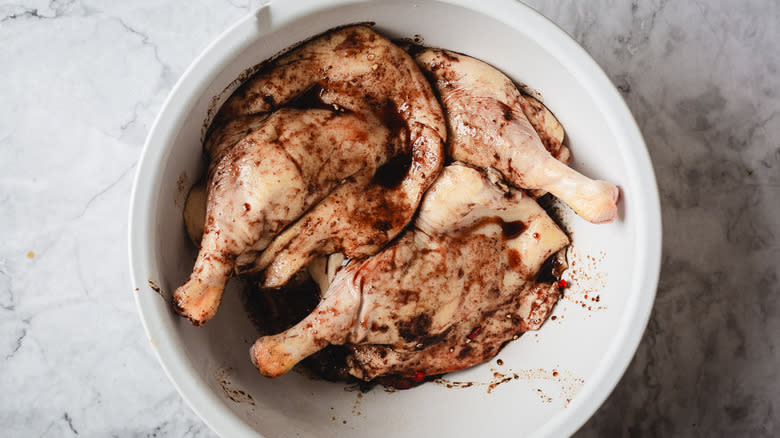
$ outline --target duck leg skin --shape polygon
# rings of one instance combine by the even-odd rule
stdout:
[[[176,290],[173,297],[175,310],[197,325],[205,323],[215,314],[226,282],[233,272],[236,263],[246,258],[252,259],[269,244],[275,235],[338,187],[343,180],[362,173],[372,173],[389,159],[401,140],[374,117],[319,109],[282,109],[269,116],[264,124],[230,147],[219,148],[219,158],[210,165],[206,191],[206,215],[203,235],[197,260],[188,281]],[[226,134],[229,143],[235,137]]]
[[[369,181],[356,179],[341,186],[329,196],[278,236],[262,254],[250,271],[265,270],[263,287],[281,287],[297,272],[317,256],[339,252],[350,258],[363,258],[376,253],[405,227],[417,208],[425,190],[439,173],[443,151],[437,149],[437,144],[422,147],[414,146],[410,162],[400,163],[396,158],[377,171]],[[426,141],[426,137],[420,136],[418,142]]]
[[[569,240],[538,204],[524,192],[495,185],[484,173],[456,162],[446,168],[425,196],[413,229],[406,231],[392,245],[367,259],[352,261],[336,273],[322,300],[312,314],[290,329],[276,335],[258,338],[251,350],[252,360],[262,374],[273,377],[283,374],[299,361],[330,344],[344,344],[355,351],[349,370],[359,378],[371,378],[387,370],[405,375],[428,369],[411,368],[410,356],[426,348],[463,340],[450,335],[472,330],[482,324],[496,335],[488,339],[496,346],[450,362],[448,366],[459,368],[470,366],[508,340],[516,333],[540,325],[557,299],[555,286],[534,283],[534,279],[544,260],[568,244]],[[361,349],[380,344],[396,352],[397,362],[369,360],[370,355]],[[537,287],[542,293],[543,313],[523,309],[527,290]],[[493,324],[495,316],[512,320]],[[430,362],[431,370],[443,366],[438,362]]]
[[[572,208],[578,215],[593,223],[611,222],[617,215],[618,188],[610,183],[585,177],[552,156],[544,146],[538,134],[524,113],[522,108],[528,103],[511,80],[494,68],[485,63],[470,57],[438,49],[427,49],[416,54],[417,63],[433,78],[446,111],[449,127],[449,152],[454,159],[464,161],[484,168],[491,167],[498,169],[510,183],[520,188],[547,190]]]
[[[320,102],[360,114],[372,114],[393,132],[405,137],[405,142],[391,153],[393,158],[374,173],[366,172],[344,181],[343,185],[299,219],[272,242],[259,259],[246,258],[239,263],[239,272],[255,272],[266,270],[264,287],[281,287],[292,275],[318,255],[341,251],[351,257],[363,257],[373,254],[398,235],[411,219],[423,195],[440,171],[443,164],[446,128],[441,108],[427,80],[409,55],[384,37],[365,26],[350,26],[323,35],[301,45],[272,63],[245,84],[225,103],[216,119],[225,120],[270,111],[315,88]]]

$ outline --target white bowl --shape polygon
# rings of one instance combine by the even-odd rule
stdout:
[[[221,436],[490,436],[495,433],[536,436],[560,436],[574,433],[605,399],[620,378],[636,350],[651,310],[659,274],[661,237],[660,208],[655,180],[643,139],[626,105],[601,69],[567,34],[530,8],[510,0],[473,1],[463,0],[433,1],[285,0],[262,8],[238,22],[210,45],[183,75],[168,98],[149,135],[136,175],[130,214],[130,262],[137,303],[148,337],[173,384],[202,419]],[[622,191],[619,221],[605,225],[591,225],[568,213],[565,220],[573,235],[577,273],[568,274],[573,285],[555,310],[556,320],[508,345],[499,355],[504,365],[492,362],[446,376],[448,380],[477,382],[469,388],[448,388],[443,384],[428,383],[412,390],[389,393],[378,387],[361,397],[339,384],[313,380],[294,372],[273,381],[260,376],[249,361],[248,349],[257,334],[242,310],[238,294],[229,290],[215,319],[204,327],[194,327],[171,311],[170,293],[187,278],[195,254],[185,235],[181,212],[188,187],[202,174],[201,149],[202,126],[214,105],[219,105],[236,86],[239,73],[294,43],[338,25],[374,20],[379,30],[392,37],[422,36],[426,45],[443,47],[478,57],[538,91],[565,127],[573,152],[573,166],[589,176],[617,183]],[[495,373],[517,378],[488,390]],[[158,285],[162,292],[157,294],[150,285]]]

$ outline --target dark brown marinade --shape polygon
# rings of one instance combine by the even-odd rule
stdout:
[[[278,289],[265,289],[256,287],[254,282],[243,290],[244,307],[250,319],[261,335],[267,335],[281,332],[291,327],[311,313],[320,301],[319,289],[315,282],[306,274],[300,274],[293,278],[288,286]],[[300,367],[305,374],[313,378],[336,382],[345,382],[357,385],[361,391],[366,392],[378,384],[397,389],[408,389],[419,385],[437,376],[428,376],[420,382],[408,377],[396,376],[382,376],[366,382],[349,375],[346,363],[349,350],[346,346],[330,345],[300,362]]]
[[[326,104],[322,101],[321,96],[325,90],[321,85],[314,85],[302,94],[284,106],[301,109],[328,109],[333,110],[334,106]]]
[[[411,154],[407,153],[402,153],[392,158],[385,164],[378,168],[373,178],[374,182],[386,188],[395,188],[402,182],[405,176],[406,176],[411,165]]]
[[[405,134],[408,141],[408,125],[406,119],[405,121],[395,104],[392,101],[388,100],[378,106],[377,115],[392,134],[394,136]]]
[[[504,239],[512,239],[517,237],[525,231],[527,227],[522,221],[509,221],[511,222],[504,221],[500,216],[491,216],[482,218],[466,228],[461,230],[460,233],[467,235],[474,231],[476,229],[488,224],[495,224],[501,226],[502,230],[502,235]]]
[[[320,299],[318,285],[307,275],[296,275],[285,288],[277,289],[265,289],[256,287],[254,281],[246,288],[243,295],[244,307],[251,321],[262,335],[279,333],[291,327],[304,318],[314,310]]]
[[[361,382],[349,374],[347,369],[346,360],[349,351],[346,347],[338,345],[330,345],[325,348],[303,360],[301,364],[313,377],[335,382],[343,381],[348,382]]]
[[[412,378],[393,375],[388,376],[378,376],[369,383],[380,384],[386,387],[389,387],[401,390],[408,389],[418,386],[428,381],[434,380],[442,376],[440,375],[425,376],[423,379],[417,380]]]
[[[403,39],[396,40],[392,40],[393,43],[400,47],[405,51],[411,56],[413,57],[427,48],[426,46],[420,44],[413,40]]]
[[[536,282],[541,283],[552,283],[560,280],[562,273],[565,268],[562,264],[556,253],[550,256],[542,265],[536,277]]]
[[[266,289],[257,287],[255,282],[251,282],[250,286],[246,287],[243,294],[244,307],[250,319],[261,335],[267,335],[279,333],[291,327],[300,321],[313,311],[320,301],[320,295],[318,286],[308,274],[298,273],[287,286],[279,289]],[[301,366],[307,373],[329,381],[341,381],[350,380],[346,365],[346,357],[348,352],[345,347],[331,345],[301,362]]]
[[[407,174],[412,163],[412,154],[407,151],[403,151],[393,157],[376,171],[373,180],[375,183],[387,188],[395,188],[401,183]],[[409,139],[409,131],[407,123],[402,117],[394,103],[388,100],[378,106],[377,115],[380,119],[385,127],[391,132],[391,136],[395,138],[403,136],[408,143]]]
[[[520,235],[526,229],[526,225],[521,221],[513,221],[511,222],[501,221],[502,230],[502,234],[505,239],[512,239]]]

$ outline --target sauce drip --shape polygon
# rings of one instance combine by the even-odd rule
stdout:
[[[469,234],[475,230],[487,224],[495,224],[500,226],[502,230],[502,237],[505,239],[512,239],[517,237],[525,231],[527,227],[522,221],[511,221],[509,222],[505,221],[499,216],[482,217],[471,225],[465,228],[460,230],[460,233]]]
[[[536,277],[536,282],[545,283],[551,283],[558,282],[566,266],[562,263],[557,254],[553,254],[543,263]]]
[[[406,176],[411,165],[411,155],[403,153],[393,157],[385,164],[378,168],[373,178],[373,182],[387,188],[394,188],[400,185],[404,178]]]
[[[525,224],[521,221],[515,221],[509,222],[501,221],[502,230],[502,234],[505,239],[512,239],[520,235],[527,228]]]
[[[406,176],[412,164],[412,155],[408,147],[398,153],[386,163],[380,167],[374,175],[373,182],[387,188],[394,188],[400,185],[400,184]],[[383,124],[391,133],[393,138],[402,137],[408,145],[409,137],[409,132],[407,124],[392,101],[388,100],[379,106],[377,114]]]
[[[394,136],[404,135],[408,143],[408,126],[406,120],[403,119],[399,110],[393,102],[389,100],[385,100],[382,104],[378,106],[377,116],[393,135]]]
[[[323,102],[321,98],[322,94],[327,90],[319,84],[316,84],[300,95],[285,106],[298,109],[327,109],[332,110],[334,109],[333,105],[329,105]]]

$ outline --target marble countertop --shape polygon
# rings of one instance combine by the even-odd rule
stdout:
[[[127,211],[133,175],[147,131],[178,76],[212,39],[260,2],[243,0],[96,2],[89,0],[20,1],[0,5],[0,299],[0,428],[5,436],[210,436],[214,435],[189,409],[166,378],[144,336],[129,286],[127,251]],[[533,0],[531,4],[574,36],[595,58],[624,95],[645,137],[658,179],[664,219],[663,266],[654,312],[635,358],[615,391],[577,436],[780,436],[780,99],[780,7],[776,1],[681,0],[623,1]]]

